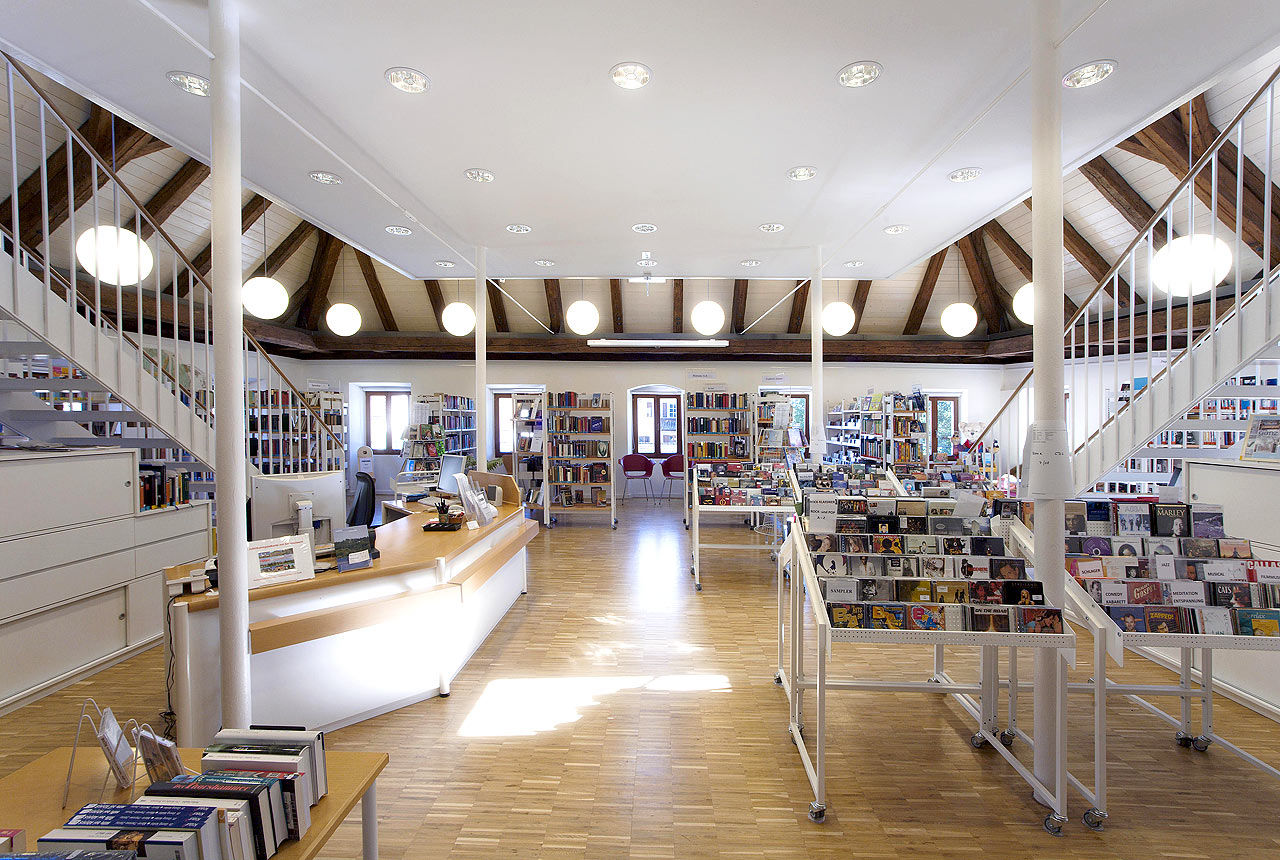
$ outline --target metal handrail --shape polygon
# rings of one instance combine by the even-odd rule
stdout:
[[[1214,159],[1247,114],[1264,94],[1280,76],[1280,66],[1277,66],[1262,85],[1238,112],[1232,122],[1223,129],[1213,143],[1194,164],[1190,165],[1187,173],[1130,243],[1117,261],[1099,281],[1095,287],[1066,324],[1063,332],[1064,340],[1071,332],[1082,316],[1086,315],[1092,301],[1121,270],[1125,263],[1158,224],[1167,217],[1178,197],[1208,164]],[[1029,371],[1010,396],[973,441],[975,445],[982,440],[1028,383],[1033,375],[1033,371]],[[1184,355],[1201,340],[1197,338],[1162,369],[1161,373]],[[1209,330],[1201,335],[1201,339],[1213,329],[1216,320],[1210,323]],[[1270,271],[1271,265],[1269,260],[1264,260],[1265,270]],[[1123,410],[1123,406],[1110,417],[1115,418]],[[1260,284],[1268,281],[1264,276]],[[1152,382],[1157,377],[1158,373],[1152,376]],[[1094,438],[1093,433],[1085,440]],[[1245,303],[1242,295],[1240,305]]]
[[[154,235],[160,236],[175,256],[185,267],[190,276],[212,297],[212,287],[176,243],[153,217],[136,195],[123,183],[115,171],[80,132],[76,125],[63,115],[48,93],[42,88],[10,54],[0,49],[0,55],[42,101],[42,106],[57,118],[100,170],[108,176],[133,204],[136,213],[150,224]],[[345,447],[340,439],[312,406],[307,402],[305,397],[279,368],[252,334],[245,330],[244,336],[257,352],[262,355],[279,375],[283,383],[295,395],[295,399],[325,431],[341,451],[345,452]],[[75,203],[72,199],[68,204],[74,207]],[[13,230],[18,231],[19,225],[15,224]],[[53,269],[45,265],[52,274]]]

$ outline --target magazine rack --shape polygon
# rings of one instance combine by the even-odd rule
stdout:
[[[997,712],[1000,687],[1017,686],[1016,680],[1001,682],[997,655],[1000,647],[1024,647],[1057,651],[1069,664],[1074,664],[1076,637],[1071,631],[1060,634],[999,632],[854,629],[832,629],[802,528],[793,527],[778,556],[779,666],[775,681],[784,689],[790,708],[788,730],[815,795],[808,814],[812,822],[823,822],[828,807],[826,793],[826,699],[829,690],[850,690],[949,695],[975,719],[977,729],[968,741],[975,747],[996,749],[1050,810],[1043,823],[1046,830],[1057,837],[1066,821],[1066,671],[1060,673],[1061,683],[1053,693],[1057,717],[1055,771],[1050,785],[1040,780],[1006,748],[1010,741],[1001,737]],[[828,666],[833,643],[864,643],[881,645],[934,646],[935,669],[923,682],[831,677]],[[976,646],[981,649],[978,682],[961,684],[949,675],[941,664],[942,646]],[[811,747],[804,734],[803,691],[814,690],[816,732]],[[805,669],[804,629],[807,622],[816,629],[816,666],[811,676]],[[790,565],[792,588],[784,588],[784,567]],[[1019,729],[1017,736],[1033,740]]]
[[[99,794],[99,803],[105,795],[108,779],[114,775],[120,789],[131,789],[137,781],[136,773],[138,757],[137,749],[129,746],[125,731],[131,727],[141,728],[137,722],[131,718],[122,727],[115,721],[114,714],[109,715],[119,732],[119,736],[113,739],[103,737],[102,730],[105,724],[104,713],[93,698],[85,698],[78,721],[64,785],[62,809],[67,805],[79,742],[84,723],[89,722],[109,764]],[[129,749],[128,764],[118,755],[122,746]]]

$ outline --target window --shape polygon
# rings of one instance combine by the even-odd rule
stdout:
[[[934,460],[952,460],[956,458],[959,433],[959,397],[930,397],[930,448]]]
[[[401,451],[403,437],[408,425],[409,411],[409,393],[405,391],[376,391],[368,390],[366,394],[367,437],[366,444],[377,454],[395,454]]]
[[[631,452],[648,455],[663,456],[680,453],[681,447],[680,416],[680,397],[676,394],[633,394],[631,422],[632,430]]]
[[[493,428],[494,456],[500,456],[513,453],[514,445],[514,418],[513,414],[514,396],[511,392],[496,392],[493,397],[493,408],[494,424]]]
[[[787,393],[765,390],[761,392],[761,397],[779,397],[790,398],[792,413],[789,428],[799,429],[806,442],[809,438],[809,411],[810,395],[806,393]]]

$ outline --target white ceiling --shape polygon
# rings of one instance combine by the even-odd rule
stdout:
[[[918,0],[910,5],[825,0],[803,4],[746,4],[724,0],[617,5],[568,0],[547,4],[484,2],[410,4],[393,0],[247,0],[243,3],[245,178],[252,185],[410,276],[465,275],[474,245],[487,245],[489,276],[518,278],[629,275],[643,249],[658,259],[657,276],[806,278],[821,246],[830,275],[855,275],[839,264],[852,257],[866,260],[859,277],[889,279],[1027,194],[1030,174],[1027,4],[996,0]],[[1063,69],[1101,56],[1119,60],[1119,71],[1099,87],[1064,93],[1064,155],[1079,163],[1280,39],[1280,17],[1274,0],[1166,1],[1159,10],[1131,0],[1064,0],[1065,43]],[[2,41],[66,82],[204,159],[209,153],[208,103],[171,87],[164,73],[173,68],[208,74],[206,6],[190,0],[8,0]],[[861,91],[840,88],[834,78],[842,64],[867,57],[885,65],[882,79]],[[418,67],[433,79],[430,94],[412,97],[389,88],[381,74],[392,64]],[[606,72],[619,60],[642,60],[654,70],[652,84],[632,93],[612,86]],[[982,179],[960,187],[945,180],[950,169],[983,166]],[[316,168],[343,174],[343,186],[325,189],[306,178]],[[817,180],[791,183],[784,171],[801,163],[819,168]],[[490,185],[467,182],[462,171],[478,165],[497,174]],[[416,221],[413,237],[392,239],[383,226]],[[643,238],[628,229],[636,221],[653,221],[660,232]],[[911,224],[910,233],[889,238],[881,228],[896,221]],[[503,229],[510,221],[531,224],[535,232],[515,237]],[[766,236],[757,224],[783,222],[786,231]],[[432,264],[441,257],[459,261],[448,274]],[[750,271],[737,264],[748,256],[764,262]],[[532,264],[541,256],[558,262],[551,270]]]

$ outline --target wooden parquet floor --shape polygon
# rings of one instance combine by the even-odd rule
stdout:
[[[695,594],[688,571],[688,537],[677,511],[633,503],[622,509],[617,532],[597,517],[569,517],[530,545],[530,593],[519,601],[455,681],[451,698],[433,699],[330,734],[332,748],[388,750],[392,761],[379,783],[380,853],[384,858],[983,858],[1280,858],[1280,781],[1271,780],[1219,747],[1202,754],[1175,747],[1170,728],[1126,702],[1110,702],[1111,819],[1101,834],[1078,824],[1085,805],[1074,795],[1066,838],[1054,839],[1041,830],[1042,813],[1026,786],[994,752],[971,750],[969,716],[947,699],[908,694],[833,693],[830,700],[829,815],[821,826],[806,820],[810,789],[786,730],[786,702],[773,680],[776,657],[773,565],[766,552],[715,551],[704,554],[704,592]],[[68,741],[80,699],[89,694],[126,716],[151,718],[163,704],[163,656],[157,648],[0,719],[0,775]],[[1280,765],[1280,726],[1221,698],[1216,716],[1219,732]],[[882,677],[922,678],[931,653],[853,646],[837,651],[835,665]],[[1071,702],[1070,758],[1074,771],[1090,781],[1090,700],[1079,696]],[[340,829],[323,856],[356,859],[361,841],[357,814]],[[1148,682],[1169,679],[1169,672],[1135,657],[1117,677]],[[958,678],[972,675],[973,656],[954,648],[947,664]],[[739,522],[707,540],[752,539]],[[1087,637],[1083,637],[1076,680],[1089,677]],[[1030,698],[1019,720],[1031,728]],[[1022,677],[1033,675],[1029,656]]]

